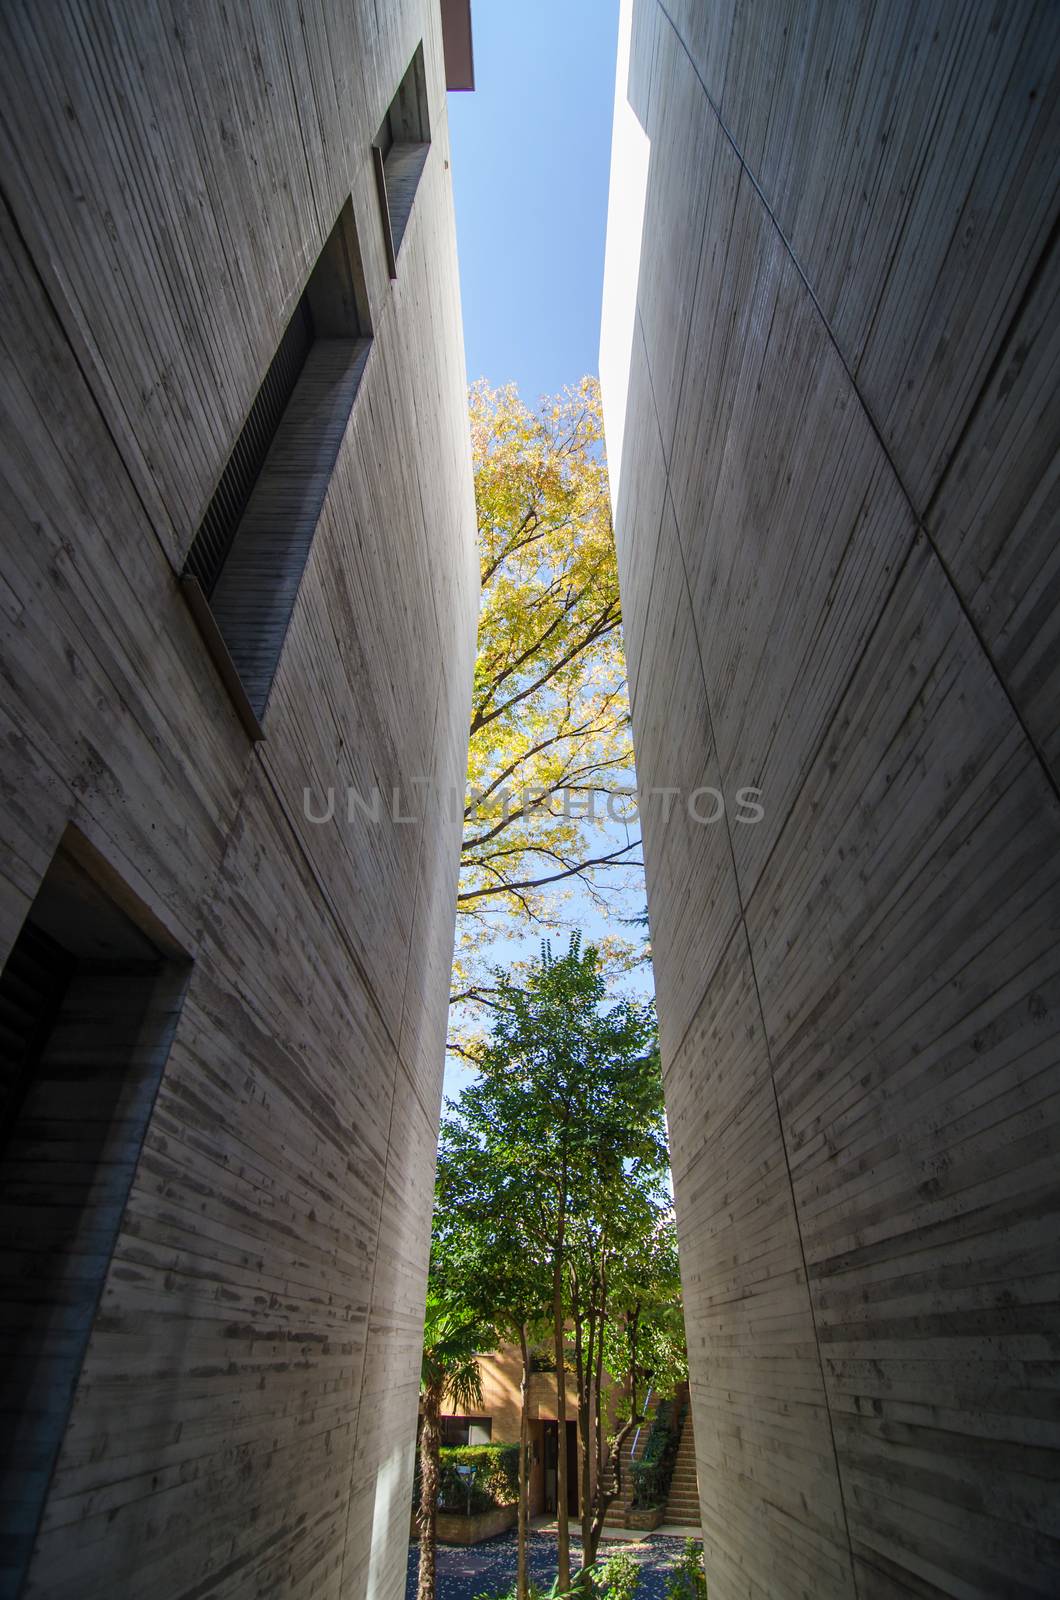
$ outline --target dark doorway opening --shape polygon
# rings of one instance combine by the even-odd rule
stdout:
[[[555,1419],[542,1422],[543,1445],[545,1512],[554,1514],[557,1509],[556,1491],[558,1460],[558,1423]],[[576,1420],[568,1420],[566,1424],[567,1444],[567,1505],[569,1517],[577,1517],[579,1504],[578,1487],[579,1480],[577,1426]]]
[[[17,1595],[22,1588],[114,1246],[186,983],[187,962],[142,929],[93,875],[94,851],[71,833],[55,856],[0,974],[0,1196],[7,1244],[0,1265],[4,1360],[0,1392],[0,1530],[4,1595]]]

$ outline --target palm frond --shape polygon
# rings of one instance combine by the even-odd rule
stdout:
[[[448,1394],[458,1409],[465,1410],[482,1402],[482,1391],[476,1356],[494,1348],[496,1341],[495,1331],[479,1319],[452,1309],[434,1296],[428,1296],[421,1373],[421,1390],[434,1389]]]
[[[472,1356],[453,1368],[446,1377],[445,1390],[457,1413],[466,1413],[481,1405],[483,1399],[481,1378],[477,1360]]]

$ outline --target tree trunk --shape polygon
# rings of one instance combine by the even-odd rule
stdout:
[[[620,1465],[621,1450],[634,1425],[631,1419],[619,1431],[609,1454],[604,1472],[598,1477],[593,1506],[593,1512],[584,1554],[585,1565],[590,1565],[595,1559],[608,1510],[622,1488]],[[614,1488],[609,1492],[605,1489],[605,1477],[609,1469],[613,1469]]]
[[[524,1321],[520,1326],[520,1340],[522,1361],[520,1427],[519,1490],[518,1514],[517,1557],[517,1600],[528,1600],[527,1566],[528,1496],[529,1403],[530,1358],[529,1354],[527,1326]]]
[[[440,1475],[440,1416],[441,1396],[428,1389],[424,1397],[422,1429],[420,1439],[420,1496],[417,1518],[419,1537],[419,1563],[417,1600],[435,1600],[436,1586],[437,1503]]]
[[[613,1466],[613,1489],[609,1494],[605,1490],[606,1471],[601,1470],[598,1476],[586,1564],[595,1559],[607,1513],[613,1501],[622,1490],[621,1469],[621,1453],[624,1442],[640,1418],[637,1399],[638,1383],[638,1368],[637,1359],[640,1303],[627,1316],[630,1342],[629,1405],[629,1418],[619,1431],[612,1445],[608,1464]],[[597,1419],[598,1433],[600,1422],[598,1411]]]
[[[606,1315],[606,1298],[603,1298],[601,1309],[601,1325],[598,1339],[595,1378],[594,1413],[596,1473],[597,1493],[603,1493],[606,1463],[604,1445],[603,1419],[603,1328]]]
[[[614,1475],[615,1488],[610,1495],[605,1495],[611,1458],[605,1454],[603,1424],[603,1360],[604,1330],[607,1314],[607,1284],[606,1273],[601,1265],[599,1284],[599,1301],[595,1356],[595,1369],[589,1378],[593,1386],[591,1415],[594,1438],[595,1479],[593,1487],[593,1509],[586,1546],[594,1563],[607,1511],[618,1490],[618,1471],[617,1460]]]
[[[557,1575],[558,1593],[565,1594],[571,1587],[568,1508],[567,1501],[568,1470],[566,1424],[566,1376],[564,1358],[564,1328],[562,1264],[562,1235],[561,1231],[553,1268],[553,1324],[556,1370],[557,1450]]]
[[[580,1517],[582,1537],[582,1563],[583,1569],[592,1563],[589,1551],[592,1514],[591,1489],[591,1456],[592,1450],[591,1395],[593,1352],[593,1323],[590,1312],[588,1351],[584,1348],[581,1334],[580,1319],[575,1314],[576,1340],[576,1383],[578,1398],[578,1429],[581,1448],[580,1467]]]

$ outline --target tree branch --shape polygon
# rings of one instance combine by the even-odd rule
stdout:
[[[514,884],[508,882],[494,869],[495,875],[502,880],[497,887],[487,887],[458,893],[458,903],[464,903],[490,895],[512,892],[525,907],[525,901],[519,891],[528,889],[532,890],[583,872],[592,866],[615,865],[626,867],[643,867],[643,861],[624,862],[618,858],[640,845],[641,839],[637,840],[607,855],[587,860],[574,867],[544,878],[524,881]],[[489,867],[487,861],[475,865]]]
[[[470,730],[473,735],[542,688],[584,651],[620,626],[622,616],[616,611],[617,601],[611,601],[599,615],[593,625],[575,645],[556,661],[550,664],[545,672],[529,686],[487,712],[481,708],[489,704],[499,684],[512,674],[508,669],[492,685],[480,708],[473,716]],[[537,643],[522,653],[521,660],[527,659],[550,635],[562,620],[562,616],[557,618]]]

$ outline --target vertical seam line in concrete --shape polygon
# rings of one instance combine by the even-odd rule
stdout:
[[[380,1192],[380,1206],[365,1315],[364,1339],[357,1393],[357,1412],[353,1424],[350,1448],[349,1473],[344,1519],[342,1556],[340,1570],[340,1594],[345,1593],[348,1543],[354,1496],[354,1487],[367,1366],[368,1362],[376,1279],[385,1206],[386,1187],[389,1171],[398,1075],[402,1069],[399,1055],[395,1051],[388,1120],[387,1141]]]
[[[658,554],[662,539],[666,505],[669,498],[668,484],[669,470],[652,388],[652,406],[663,469],[663,492],[660,498],[660,509],[656,524],[655,553],[644,608],[643,629],[641,635],[640,650],[635,679],[630,679],[627,659],[626,668],[627,691],[632,719],[633,706],[641,674],[647,637],[648,623],[658,567]],[[645,369],[649,375],[649,386],[651,381],[647,350],[639,307],[635,305],[633,341],[635,347],[638,339],[644,350]],[[627,394],[627,423],[629,406]]]
[[[949,566],[926,523],[917,508],[875,418],[798,257],[711,94],[689,48],[663,0],[655,0],[682,49],[723,134],[760,201],[808,295],[872,431],[916,523],[928,543],[964,617],[1055,797],[1060,801],[1060,780],[1054,775],[1036,736],[1032,733]],[[1032,269],[1026,287],[999,340],[998,349],[986,373],[946,465],[927,504],[932,505],[980,405],[990,381],[1011,340],[1015,324],[1050,255],[1060,224],[1059,214]]]
[[[0,198],[15,234],[24,252],[35,282],[50,313],[59,342],[65,347],[84,385],[92,406],[114,450],[125,477],[142,512],[146,526],[157,543],[170,570],[174,570],[170,552],[144,500],[134,474],[130,469],[123,449],[112,427],[90,376],[69,333],[55,298],[44,277],[19,221],[17,213],[5,188],[0,186]]]
[[[303,104],[298,91],[291,56],[291,50],[284,24],[284,15],[279,15],[279,35],[291,94],[295,109],[295,116],[306,172],[308,192],[311,198],[319,235],[325,243],[328,235],[324,230],[314,177],[314,171],[310,159],[303,116]],[[319,124],[319,109],[317,105],[315,85],[310,75],[310,102],[312,113],[316,115]]]
[[[375,1013],[388,1040],[396,1054],[398,1046],[365,968],[347,933],[329,892],[292,818],[287,804],[283,797],[277,780],[271,770],[266,757],[268,747],[266,742],[255,746],[261,771],[299,854],[320,896],[321,902],[326,908],[340,940],[352,963],[371,1007]]]
[[[401,1048],[403,1038],[409,975],[421,885],[421,865],[426,823],[425,817],[421,820],[416,862],[416,884],[411,917],[397,1042],[395,1046],[394,1069],[390,1100],[386,1148],[380,1195],[380,1206],[366,1310],[365,1333],[357,1395],[357,1410],[350,1450],[349,1479],[340,1570],[340,1594],[345,1592],[349,1533],[354,1495],[354,1484],[363,1407],[377,1272],[384,1219],[386,1192],[391,1160],[395,1105],[400,1074],[404,1071],[418,1104],[423,1107],[412,1073],[404,1069]],[[432,730],[433,741],[436,748],[441,699],[444,687],[444,680],[439,687]]]
[[[402,1052],[404,1042],[409,980],[412,952],[415,941],[416,919],[421,902],[423,889],[422,870],[423,851],[427,825],[427,812],[433,796],[433,784],[429,781],[424,787],[425,814],[420,820],[420,830],[417,848],[415,875],[415,887],[410,920],[409,942],[403,979],[401,1012],[398,1028],[397,1048],[399,1059],[403,1059]],[[445,680],[443,676],[439,683],[432,729],[431,759],[432,763],[438,751],[438,734],[442,700],[445,689]],[[431,1116],[420,1095],[412,1070],[407,1068],[409,1079],[417,1100],[430,1122]],[[454,898],[454,931],[455,927],[455,902]]]
[[[827,1420],[838,1494],[846,1539],[851,1582],[856,1600],[859,1594],[846,1498],[813,1300],[784,1124],[775,1077],[772,1052],[747,924],[728,813],[723,811],[724,826],[739,914],[755,995],[755,1001],[763,1038],[774,1105],[803,1273],[807,1307],[810,1318],[822,1389],[822,1399]],[[675,523],[677,548],[700,669],[709,734],[716,759],[723,795],[727,786],[721,752],[716,738],[698,628],[696,623],[681,534],[667,470],[666,489]],[[653,409],[658,417],[654,383],[646,351],[646,366]]]
[[[380,1193],[380,1206],[365,1313],[364,1336],[358,1392],[357,1414],[352,1427],[349,1464],[349,1486],[345,1505],[339,1590],[344,1589],[350,1518],[352,1509],[353,1486],[365,1375],[368,1359],[372,1312],[393,1132],[394,1104],[396,1098],[398,1074],[401,1070],[400,1043],[400,1022],[398,1041],[394,1038],[367,974],[349,939],[306,847],[290,816],[275,779],[267,764],[264,747],[258,746],[260,768],[306,866],[358,976],[366,999],[379,1021],[393,1052],[394,1067],[388,1114],[387,1136]]]
[[[1044,246],[1029,275],[1005,332],[989,365],[981,386],[973,401],[950,454],[927,501],[924,512],[925,525],[949,477],[962,444],[974,425],[985,403],[988,391],[1010,351],[1014,329],[1030,303],[1032,295],[1040,283],[1060,236],[1060,210],[1058,210]]]
[[[813,761],[821,750],[842,710],[846,696],[844,691],[839,697],[808,757],[806,772],[794,793],[777,832],[777,836],[760,867],[747,899],[748,906],[754,898],[757,888],[782,840],[787,823],[797,806],[808,781]],[[877,615],[850,670],[850,679],[856,675],[882,625],[892,597],[917,547],[917,534],[915,531],[896,563],[893,575],[881,602]],[[714,973],[721,964],[722,956],[713,968],[697,1001],[695,1010],[676,1048],[682,1049],[695,1021],[695,1016],[704,999]],[[702,658],[702,649],[694,611],[692,611],[692,625],[696,640],[704,686],[705,701],[707,696],[705,667]],[[744,914],[744,899],[737,879],[737,891],[741,920]],[[718,750],[718,764],[721,771],[721,756]],[[683,548],[680,555],[684,564]],[[680,545],[680,532],[678,528],[678,541]]]

